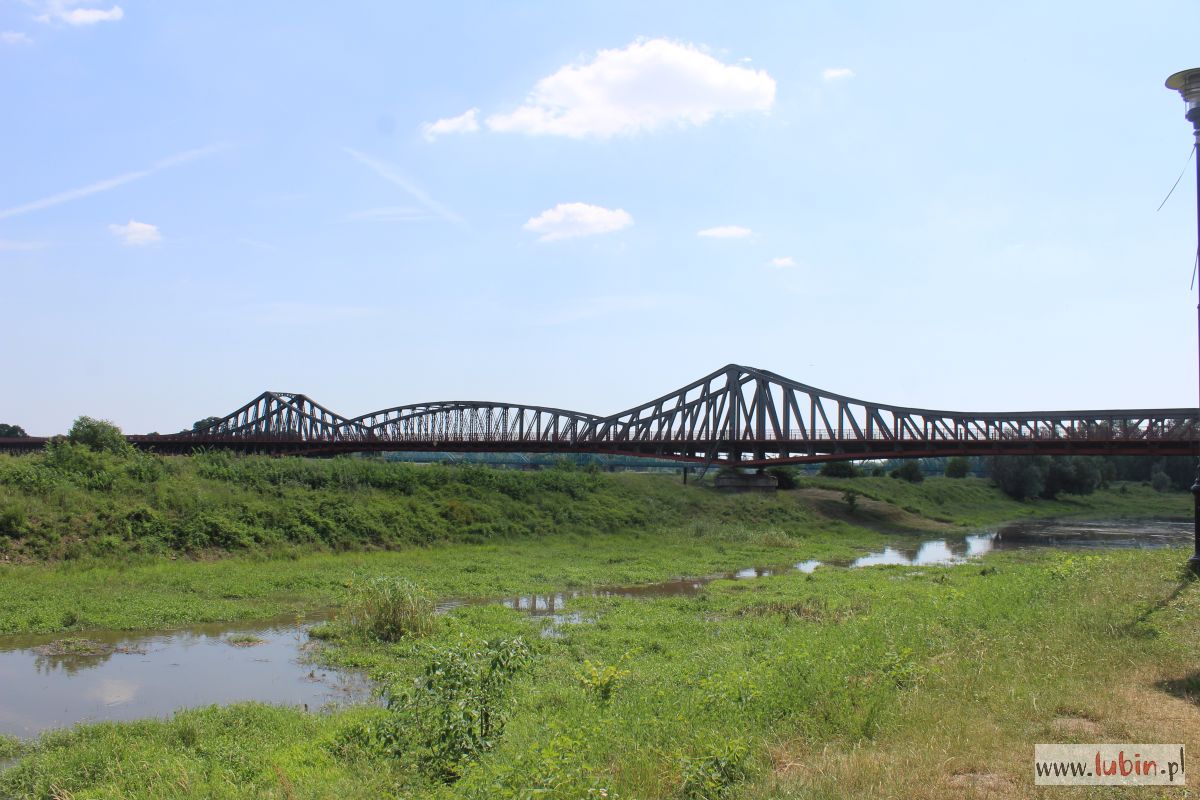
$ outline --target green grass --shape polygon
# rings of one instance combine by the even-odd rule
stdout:
[[[921,797],[1039,796],[1028,780],[1027,750],[1035,740],[1179,741],[1198,749],[1200,585],[1180,579],[1180,550],[1072,554],[994,553],[985,562],[950,568],[825,569],[746,581],[717,581],[695,596],[642,600],[582,596],[569,606],[587,620],[542,639],[538,621],[496,604],[457,607],[419,637],[363,637],[334,624],[322,630],[324,663],[362,669],[402,693],[421,675],[466,674],[492,651],[484,642],[523,637],[534,654],[509,688],[503,730],[453,771],[455,783],[428,767],[430,749],[458,740],[471,707],[439,704],[433,682],[425,716],[409,719],[406,705],[315,714],[251,703],[179,712],[170,720],[82,725],[22,745],[0,738],[0,758],[20,754],[19,765],[0,774],[2,797],[363,797],[610,798]],[[0,633],[146,628],[302,614],[346,604],[363,581],[413,582],[434,598],[487,597],[706,574],[748,566],[847,558],[905,531],[960,531],[1023,516],[1179,516],[1188,512],[1191,498],[1128,484],[1081,498],[1015,503],[980,480],[806,479],[797,492],[726,496],[664,476],[505,472],[345,461],[314,462],[230,457],[118,459],[64,451],[65,455],[0,460],[3,556],[16,563],[0,565]],[[849,487],[864,498],[852,513],[838,500]]]
[[[449,615],[441,629],[425,639],[388,644],[336,638],[328,644],[330,660],[363,665],[391,683],[407,686],[434,656],[471,642],[522,635],[536,644],[533,664],[518,677],[505,733],[451,785],[424,771],[416,750],[380,748],[372,735],[396,711],[358,710],[322,716],[252,704],[181,712],[169,721],[91,725],[42,737],[16,768],[0,776],[0,795],[49,796],[54,788],[78,797],[364,797],[390,793],[416,797],[532,797],[576,798],[602,788],[615,797],[832,797],[861,796],[952,797],[964,795],[954,776],[986,770],[1012,782],[996,796],[1031,796],[1025,754],[1032,741],[1055,740],[1060,718],[1093,720],[1107,740],[1199,743],[1193,717],[1143,718],[1156,710],[1147,700],[1128,704],[1125,689],[1141,690],[1166,709],[1173,696],[1155,687],[1166,678],[1194,675],[1199,667],[1194,646],[1200,630],[1200,585],[1180,580],[1181,551],[1111,551],[1095,555],[997,554],[983,566],[836,570],[712,584],[701,596],[652,600],[582,598],[573,605],[595,622],[568,626],[560,639],[538,639],[533,621],[501,606],[465,607]],[[604,698],[583,679],[610,665],[622,673]]]

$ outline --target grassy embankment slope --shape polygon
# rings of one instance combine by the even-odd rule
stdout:
[[[625,584],[805,559],[845,557],[881,542],[880,533],[959,529],[1032,514],[1184,514],[1187,499],[1135,486],[1051,502],[1015,503],[981,481],[936,479],[917,486],[892,479],[810,480],[796,493],[726,496],[661,475],[601,474],[562,470],[525,473],[474,468],[424,467],[345,459],[330,461],[231,457],[219,452],[196,457],[116,456],[70,445],[50,454],[0,458],[0,634],[105,628],[144,628],[302,613],[335,604],[347,583],[364,574],[405,574],[441,597],[484,596],[602,584]],[[851,515],[840,497],[849,486],[864,497]]]

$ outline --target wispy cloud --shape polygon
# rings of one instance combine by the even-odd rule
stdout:
[[[653,295],[604,295],[585,299],[568,305],[561,310],[542,319],[540,324],[548,326],[560,325],[592,319],[653,309],[663,305],[663,298]]]
[[[72,26],[87,26],[102,22],[115,22],[121,20],[124,16],[124,10],[118,5],[114,5],[107,9],[92,6],[80,3],[79,0],[49,0],[44,5],[44,12],[34,18],[38,21],[45,22],[60,21]]]
[[[33,39],[23,32],[15,31],[2,31],[0,34],[0,43],[7,45],[27,45],[33,43]]]
[[[32,241],[18,241],[14,240],[0,239],[0,252],[16,252],[37,250],[48,246],[46,242]]]
[[[697,232],[698,237],[713,238],[744,238],[749,237],[752,233],[751,229],[745,227],[734,225],[725,225],[704,229]]]
[[[115,224],[109,225],[109,231],[127,246],[143,246],[156,243],[162,240],[157,225],[131,220],[125,225]]]
[[[352,222],[408,222],[429,219],[430,215],[426,209],[412,206],[390,206],[362,210],[345,215],[345,220]]]
[[[851,78],[855,76],[854,70],[846,67],[834,67],[823,69],[821,75],[823,80],[828,81],[836,81]]]
[[[373,171],[380,177],[405,191],[427,209],[437,215],[455,224],[465,225],[465,221],[457,214],[431,197],[422,189],[410,180],[391,165],[350,148],[342,148],[345,152],[357,161]]]
[[[480,128],[477,118],[479,109],[473,107],[459,116],[439,119],[435,122],[422,124],[422,132],[427,141],[434,141],[437,137],[448,134],[466,133],[477,132]]]
[[[796,260],[790,256],[774,257],[768,263],[770,266],[778,268],[790,268],[798,266]]]
[[[161,170],[201,158],[227,148],[229,145],[222,143],[183,152],[157,161],[148,168],[126,173],[77,188],[68,190],[20,205],[0,210],[0,219],[5,219],[44,209],[113,189],[149,176]]]
[[[612,232],[620,230],[633,224],[633,217],[622,209],[611,209],[583,203],[561,203],[526,222],[522,229],[539,235],[539,241],[548,242]]]

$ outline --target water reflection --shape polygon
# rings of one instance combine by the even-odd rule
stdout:
[[[180,708],[251,700],[305,707],[315,711],[327,705],[371,700],[370,685],[361,675],[316,669],[304,659],[309,624],[279,621],[250,625],[207,625],[171,632],[143,635],[106,631],[88,632],[86,643],[43,636],[0,636],[0,733],[28,737],[47,729],[85,721],[124,720],[168,715]],[[249,646],[234,646],[229,637],[234,634],[250,634],[259,641]]]
[[[955,565],[979,558],[993,551],[1053,547],[1160,547],[1187,543],[1191,534],[1191,524],[1185,521],[1148,520],[1076,521],[1037,520],[1008,524],[984,533],[932,539],[899,538],[882,549],[849,561],[830,562],[830,566],[857,568],[888,565],[915,566]],[[564,623],[578,622],[576,615],[563,612],[564,604],[577,597],[614,597],[630,599],[697,595],[713,580],[749,580],[796,571],[809,574],[825,565],[820,561],[811,559],[789,565],[752,567],[698,578],[679,579],[633,586],[610,586],[543,594],[519,595],[507,598],[448,602],[439,607],[443,612],[466,603],[495,603],[545,619],[551,630]]]

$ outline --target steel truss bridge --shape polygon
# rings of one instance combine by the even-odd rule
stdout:
[[[1185,456],[1200,452],[1200,408],[1075,411],[1029,411],[979,414],[900,407],[835,395],[764,370],[730,364],[662,397],[610,416],[518,403],[455,401],[401,405],[353,417],[343,416],[306,396],[290,392],[266,392],[207,427],[166,435],[130,435],[131,444],[160,452],[189,452],[200,447],[288,455],[322,456],[353,452],[414,451],[439,452],[587,452],[748,467],[871,458],[920,458],[945,456],[1056,455],[1140,455]],[[45,438],[0,439],[0,450],[32,450],[43,445]]]
[[[197,448],[219,448],[271,454],[320,455],[381,451],[597,453],[749,467],[839,460],[1033,454],[1113,455],[1191,455],[1200,451],[1200,408],[974,413],[918,409],[863,401],[818,389],[764,370],[731,364],[663,396],[610,416],[526,404],[480,401],[441,401],[398,406],[348,418],[299,393],[266,392],[209,426],[176,434],[128,436],[137,447],[185,454]],[[0,439],[0,449],[32,449],[43,445],[45,438]]]

